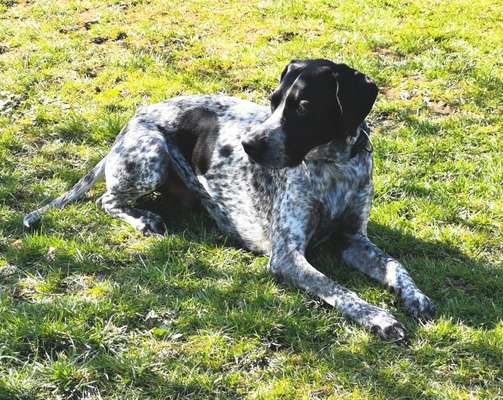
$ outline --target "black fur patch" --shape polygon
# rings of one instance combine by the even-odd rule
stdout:
[[[219,154],[223,157],[228,157],[232,155],[233,151],[233,150],[232,146],[228,145],[224,145],[220,150]]]
[[[351,241],[351,236],[356,234],[361,228],[363,222],[362,220],[362,216],[352,211],[345,211],[342,215],[334,225],[331,229],[332,231],[331,235],[333,242],[334,248],[336,255],[340,258],[343,251],[347,248]]]
[[[344,64],[336,64],[328,60],[293,60],[282,73],[280,85],[271,96],[271,107],[274,111],[283,98],[285,102],[281,123],[282,127],[286,134],[285,150],[291,166],[298,165],[310,149],[333,140],[344,143],[348,135],[352,135],[369,112],[377,96],[377,87],[371,79]],[[366,146],[366,141],[358,145]]]
[[[136,164],[134,162],[126,160],[125,163],[125,169],[127,173],[132,174],[136,166]]]
[[[204,107],[198,107],[186,111],[181,117],[179,124],[179,128],[176,133],[175,138],[176,142],[185,158],[190,161],[194,171],[198,174],[203,174],[207,172],[210,167],[210,161],[220,131],[217,114]]]

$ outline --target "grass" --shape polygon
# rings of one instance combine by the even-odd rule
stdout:
[[[502,5],[491,0],[447,1],[244,1],[141,0],[78,1],[0,0],[0,399],[503,399],[503,387],[502,142]],[[276,283],[265,270],[267,260],[231,246],[204,214],[184,211],[172,204],[165,207],[170,233],[162,240],[142,237],[125,224],[109,218],[93,204],[104,184],[92,190],[87,200],[47,215],[38,231],[27,232],[22,229],[22,215],[68,188],[106,153],[117,132],[138,106],[181,94],[218,92],[263,102],[277,83],[280,71],[291,58],[322,57],[348,63],[375,78],[382,91],[369,119],[374,131],[376,195],[369,230],[370,237],[402,262],[439,307],[438,319],[425,325],[411,320],[393,294],[356,272],[337,263],[329,243],[312,258],[315,265],[369,301],[389,309],[402,320],[412,334],[410,347],[386,344],[302,292]]]

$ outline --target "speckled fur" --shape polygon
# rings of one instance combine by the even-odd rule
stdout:
[[[434,305],[417,287],[401,264],[376,247],[367,237],[367,225],[373,192],[372,177],[372,153],[364,149],[351,155],[357,139],[368,130],[364,122],[345,141],[335,140],[312,148],[298,166],[284,168],[270,168],[266,162],[276,165],[286,162],[279,124],[282,104],[273,112],[267,107],[227,96],[191,96],[174,98],[165,102],[141,108],[117,138],[109,154],[72,189],[48,205],[26,216],[24,225],[31,226],[51,207],[60,207],[80,197],[104,174],[107,189],[98,202],[108,214],[124,220],[145,234],[157,234],[163,231],[163,220],[153,212],[131,207],[130,202],[170,182],[170,174],[176,173],[190,191],[196,194],[222,230],[233,236],[249,249],[270,256],[269,269],[274,275],[319,297],[342,313],[385,339],[404,341],[407,335],[402,325],[387,311],[367,303],[352,292],[335,283],[312,266],[304,256],[306,249],[333,235],[343,261],[396,291],[401,297],[407,310],[419,318],[432,318]],[[184,118],[192,110],[202,110],[215,117],[219,133],[213,142],[207,170],[202,173],[183,155],[177,143],[177,136]],[[243,149],[242,142],[257,136],[271,134],[275,149],[262,165],[252,161]]]

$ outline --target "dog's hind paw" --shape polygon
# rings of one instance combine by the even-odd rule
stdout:
[[[138,222],[136,227],[143,235],[148,236],[162,236],[166,233],[166,228],[162,218],[152,213],[148,213],[150,215],[141,217]]]

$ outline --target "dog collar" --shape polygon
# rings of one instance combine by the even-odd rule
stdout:
[[[366,126],[360,126],[359,129],[360,132],[356,140],[351,149],[350,158],[352,158],[359,153],[364,150],[369,153],[373,153],[373,146],[368,133],[366,130]]]

